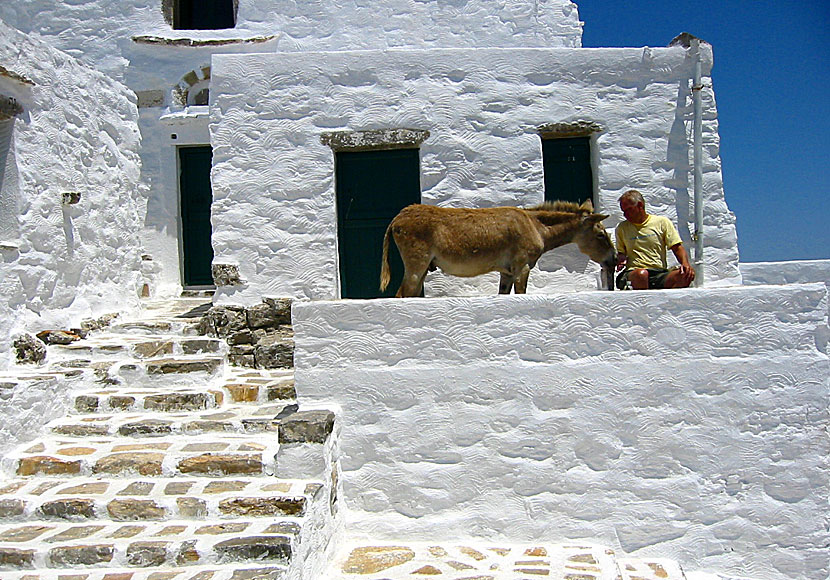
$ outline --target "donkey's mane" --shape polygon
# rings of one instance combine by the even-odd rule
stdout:
[[[580,204],[568,201],[556,200],[558,201],[547,201],[532,207],[524,208],[529,211],[553,211],[558,212],[581,213],[587,211]]]

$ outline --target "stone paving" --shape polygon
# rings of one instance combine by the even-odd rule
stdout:
[[[476,541],[464,544],[426,543],[371,544],[354,542],[343,548],[330,569],[329,577],[338,580],[392,580],[438,578],[445,580],[528,580],[545,578],[563,580],[683,580],[687,578],[676,561],[664,559],[617,558],[612,549],[581,542],[558,544],[508,544]]]

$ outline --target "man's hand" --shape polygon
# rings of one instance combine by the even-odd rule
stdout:
[[[617,257],[616,271],[619,272],[623,270],[627,262],[627,257],[625,253],[618,252]]]

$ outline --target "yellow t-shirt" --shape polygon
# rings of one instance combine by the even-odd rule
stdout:
[[[626,220],[620,223],[616,229],[616,245],[618,252],[624,253],[628,258],[626,270],[645,268],[655,269],[659,268],[667,269],[667,249],[682,242],[677,230],[669,219],[663,216],[657,216],[647,215],[645,222],[641,224],[634,224]]]

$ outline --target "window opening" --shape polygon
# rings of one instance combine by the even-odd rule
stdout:
[[[236,8],[234,0],[174,0],[173,28],[181,30],[210,30],[234,28],[236,23]]]
[[[545,201],[551,201],[561,200],[581,203],[588,199],[593,200],[593,172],[591,162],[591,156],[590,137],[542,139],[542,145],[544,177]]]

